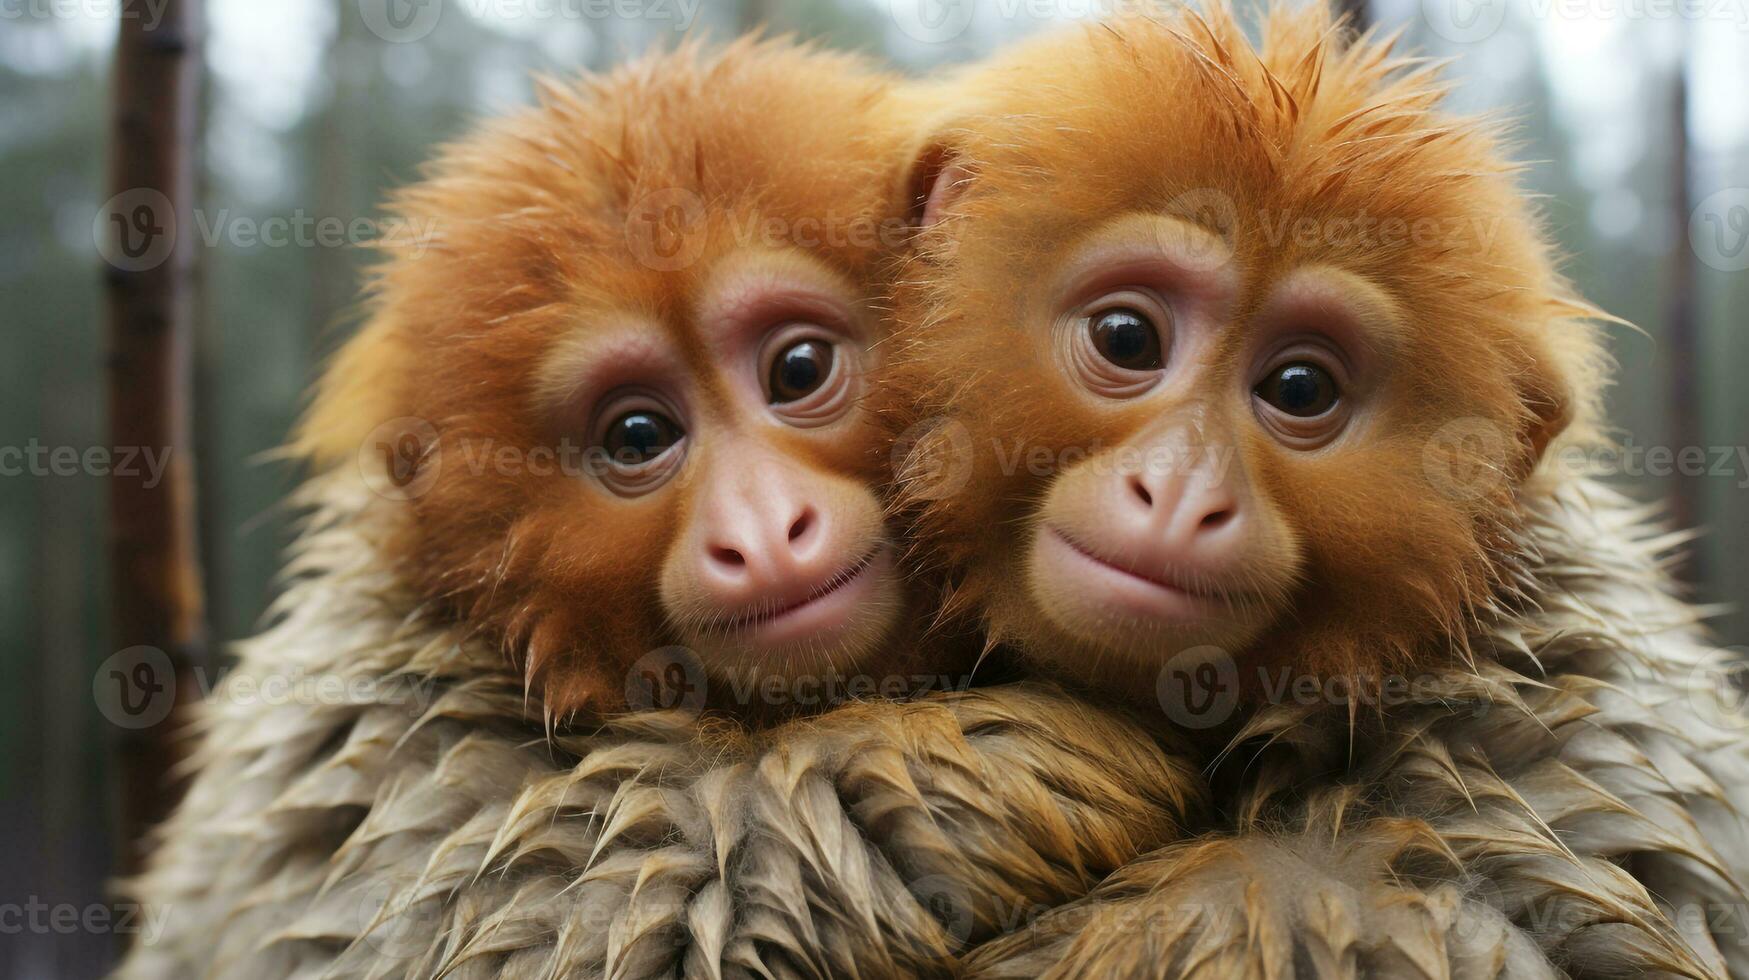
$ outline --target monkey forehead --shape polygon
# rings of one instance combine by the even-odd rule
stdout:
[[[730,251],[709,267],[690,306],[694,332],[706,347],[719,354],[729,354],[758,332],[788,320],[818,320],[826,324],[860,333],[866,323],[861,311],[865,298],[856,283],[815,255],[795,249],[773,248],[743,248]]]
[[[1395,357],[1413,339],[1410,322],[1393,294],[1358,273],[1331,265],[1311,263],[1261,280],[1268,287],[1252,320],[1266,329],[1287,330],[1312,328],[1341,342],[1346,350],[1366,359]]]
[[[1056,296],[1120,284],[1121,280],[1138,276],[1151,281],[1166,280],[1177,290],[1199,294],[1212,301],[1230,302],[1238,286],[1233,249],[1221,230],[1197,223],[1193,218],[1173,214],[1127,213],[1105,222],[1070,247],[1071,256],[1051,286]]]
[[[628,303],[587,303],[544,350],[535,369],[532,396],[534,407],[543,412],[559,411],[591,393],[600,393],[613,387],[709,369],[744,354],[769,327],[795,320],[817,321],[861,336],[869,318],[861,316],[861,297],[853,281],[818,258],[803,252],[783,249],[737,249],[709,263],[700,275],[676,276],[670,284],[683,292],[680,302],[645,306],[628,297]]]
[[[684,368],[678,335],[658,318],[631,309],[596,312],[561,334],[542,355],[533,375],[532,404],[539,413],[555,413],[586,399],[587,394],[651,378],[670,377]]]

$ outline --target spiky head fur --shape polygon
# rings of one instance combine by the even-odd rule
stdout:
[[[916,518],[923,564],[943,568],[956,590],[948,611],[981,615],[995,639],[1030,650],[1076,650],[1080,639],[1048,624],[1023,586],[1024,542],[1053,476],[1013,462],[1034,449],[1068,467],[1126,439],[1146,418],[1090,413],[1051,381],[1059,372],[1032,337],[1045,326],[1027,315],[1028,290],[1057,276],[1063,253],[1103,222],[1128,213],[1169,214],[1205,224],[1231,245],[1245,279],[1228,334],[1243,335],[1264,285],[1299,266],[1334,265],[1386,292],[1404,313],[1381,425],[1332,452],[1296,455],[1253,431],[1239,445],[1255,482],[1293,526],[1292,588],[1267,631],[1235,653],[1242,663],[1367,679],[1449,657],[1476,613],[1510,592],[1519,497],[1553,440],[1596,440],[1604,365],[1590,310],[1561,278],[1541,221],[1518,186],[1497,125],[1445,113],[1436,65],[1393,55],[1391,40],[1354,36],[1323,4],[1271,6],[1254,46],[1227,6],[1124,17],[1027,42],[958,78],[959,115],[939,130],[941,151],[966,177],[902,281],[898,301],[909,425],[954,435],[955,447],[923,447],[912,458],[940,473],[939,452],[969,452],[964,485],[945,493],[938,479],[909,478],[901,502]],[[1158,662],[1137,651],[1088,648],[1074,674],[1123,678],[1117,686],[1147,691]]]

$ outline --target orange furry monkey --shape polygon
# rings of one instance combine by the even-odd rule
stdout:
[[[1222,15],[1132,19],[1023,45],[971,73],[964,121],[931,154],[930,241],[903,297],[914,420],[948,417],[957,441],[923,445],[972,451],[963,489],[919,479],[909,496],[930,553],[952,566],[959,607],[979,610],[992,635],[1068,675],[1151,697],[1162,664],[1186,650],[1217,647],[1238,658],[1247,682],[1269,666],[1363,678],[1448,660],[1467,623],[1511,586],[1519,558],[1509,550],[1519,489],[1556,436],[1592,439],[1603,378],[1591,311],[1563,282],[1489,129],[1437,116],[1439,89],[1425,71],[1399,69],[1382,46],[1298,38],[1297,49],[1254,54]]]
[[[696,651],[712,678],[904,672],[896,657],[904,592],[873,485],[887,470],[869,404],[884,325],[870,307],[892,253],[908,233],[901,161],[910,143],[890,82],[847,56],[803,55],[773,45],[714,62],[658,58],[580,90],[548,89],[546,105],[454,147],[393,205],[410,226],[437,229],[436,244],[394,252],[374,280],[374,318],[327,374],[297,448],[319,466],[352,457],[369,441],[408,506],[390,547],[434,608],[499,640],[552,716],[624,707],[627,673],[646,652],[675,643]],[[808,85],[779,81],[805,67]],[[658,669],[694,668],[685,656]]]
[[[949,616],[970,617],[1043,670],[1132,701],[1153,701],[1204,738],[1227,834],[1179,843],[1117,872],[1096,894],[974,954],[973,976],[1242,976],[1315,975],[1712,976],[1749,967],[1742,931],[1749,860],[1744,724],[1707,673],[1723,661],[1676,598],[1656,554],[1668,540],[1601,486],[1545,465],[1555,447],[1595,445],[1606,373],[1593,310],[1572,293],[1491,126],[1443,114],[1437,71],[1370,36],[1355,40],[1322,4],[1270,7],[1255,48],[1225,5],[1118,18],[1024,43],[959,78],[960,110],[919,164],[927,233],[897,299],[912,455],[901,486],[923,561],[949,578]]]

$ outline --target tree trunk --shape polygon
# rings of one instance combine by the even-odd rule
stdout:
[[[191,416],[193,276],[197,241],[193,204],[202,33],[198,0],[125,0],[114,61],[109,180],[112,197],[103,214],[110,438],[117,463],[110,478],[112,643],[120,652],[106,662],[95,682],[100,692],[116,688],[116,704],[100,703],[119,731],[116,748],[121,810],[119,865],[123,873],[139,867],[142,832],[166,816],[177,795],[169,773],[182,752],[178,707],[194,702],[197,690],[193,664],[203,662],[206,630],[197,545]],[[146,452],[169,461],[155,482],[150,467],[122,465],[125,454]]]

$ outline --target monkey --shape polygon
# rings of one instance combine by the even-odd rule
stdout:
[[[852,107],[869,129],[823,125],[781,105],[791,97],[774,86],[738,106],[718,96],[703,70],[691,88],[662,83],[660,61],[624,78],[613,96],[553,91],[545,115],[516,119],[441,158],[427,180],[399,194],[395,206],[409,226],[440,228],[438,243],[419,259],[387,262],[377,274],[373,320],[342,354],[302,433],[299,451],[321,463],[353,455],[372,427],[399,418],[394,435],[407,521],[390,546],[403,552],[416,589],[453,616],[495,636],[555,718],[625,707],[626,676],[639,656],[666,645],[687,648],[674,662],[720,679],[733,670],[760,677],[861,671],[906,648],[894,640],[906,599],[874,486],[882,466],[868,404],[879,367],[881,322],[867,303],[903,218],[878,83],[822,57],[823,103]],[[773,141],[717,119],[745,115],[796,131]]]
[[[1604,439],[1601,396],[1609,371],[1595,311],[1560,275],[1543,223],[1518,187],[1497,126],[1448,114],[1437,66],[1394,55],[1390,39],[1353,35],[1323,4],[1269,6],[1254,46],[1226,4],[1123,15],[1027,41],[958,77],[959,107],[917,159],[914,185],[924,189],[923,238],[899,280],[895,431],[910,451],[897,490],[915,537],[913,563],[947,581],[941,616],[978,622],[990,644],[1096,697],[1152,704],[1202,746],[1222,824],[1124,867],[1094,894],[972,954],[970,975],[1280,976],[1313,961],[1332,974],[1483,969],[1513,975],[1717,975],[1749,968],[1733,919],[1748,907],[1749,833],[1739,804],[1749,751],[1727,689],[1698,673],[1722,663],[1658,560],[1671,541],[1610,491],[1559,463]]]
[[[773,676],[819,668],[900,672],[907,655],[907,590],[873,485],[883,465],[879,297],[915,216],[906,170],[917,153],[915,91],[853,56],[751,39],[714,50],[693,41],[575,84],[548,83],[538,104],[453,143],[390,210],[436,235],[430,242],[392,242],[369,287],[368,319],[325,370],[289,450],[311,473],[291,502],[307,515],[286,563],[287,588],[212,697],[196,708],[192,784],[126,896],[163,913],[163,934],[141,937],[120,976],[950,976],[967,950],[1003,931],[1007,910],[1057,907],[1200,820],[1201,776],[1161,739],[1117,713],[1042,683],[942,692],[914,701],[859,696],[804,718],[735,703],[737,670]],[[709,699],[636,699],[647,650],[660,668],[702,669]],[[691,645],[698,660],[671,659],[669,644]]]

